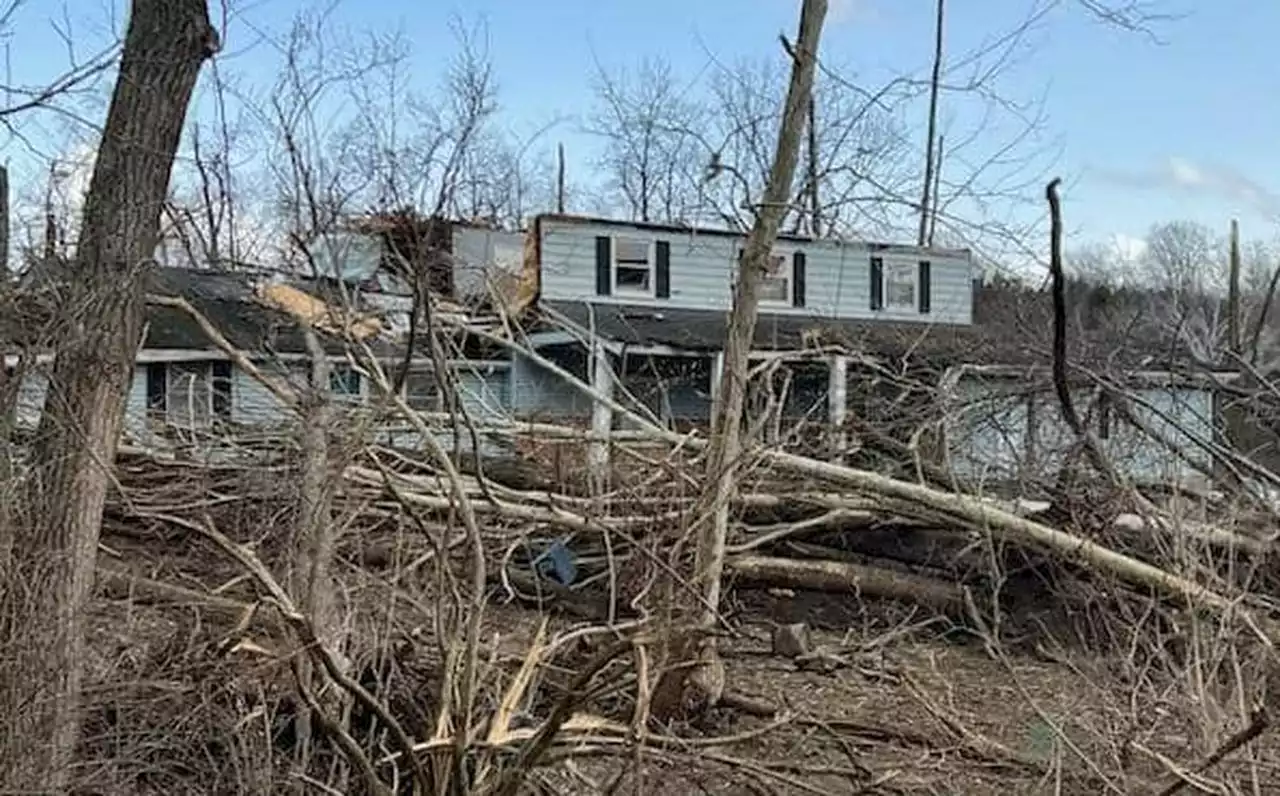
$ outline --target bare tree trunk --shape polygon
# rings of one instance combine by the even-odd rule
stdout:
[[[943,169],[944,147],[944,137],[940,135],[937,140],[936,157],[933,167],[933,178],[934,178],[932,195],[930,199],[929,224],[925,245],[932,247],[934,243],[939,211],[939,204],[941,177]]]
[[[565,184],[566,176],[565,151],[562,143],[557,146],[557,212],[561,214],[565,214]]]
[[[810,208],[810,232],[813,237],[821,236],[820,197],[818,161],[819,157],[816,124],[816,102],[811,90],[808,101],[807,138],[808,162],[807,166]]]
[[[336,548],[336,529],[332,515],[332,493],[334,480],[330,471],[329,430],[334,420],[334,407],[329,395],[330,369],[326,354],[315,332],[305,328],[304,333],[311,361],[310,387],[303,404],[300,446],[302,459],[299,510],[293,545],[292,569],[289,585],[292,596],[301,609],[312,621],[318,638],[331,650],[341,650],[335,597],[336,591],[330,572]],[[311,757],[312,727],[310,713],[300,712],[298,724],[297,757],[300,771],[307,771]],[[302,688],[314,693],[311,661],[304,657],[298,662]]]
[[[73,274],[60,313],[63,322],[35,450],[29,519],[17,527],[13,576],[5,586],[2,626],[5,671],[0,686],[0,716],[4,721],[0,760],[0,792],[19,790],[66,791],[79,734],[81,686],[84,674],[84,614],[92,592],[101,519],[142,329],[145,274],[158,242],[160,216],[188,107],[201,66],[219,45],[204,0],[133,0],[116,84],[86,200]]]
[[[1229,276],[1227,310],[1228,349],[1232,354],[1240,355],[1242,342],[1240,332],[1240,273],[1241,269],[1238,220],[1232,219],[1230,229],[1229,252]]]
[[[716,622],[725,565],[729,506],[738,472],[738,459],[741,453],[741,430],[749,362],[758,314],[759,285],[791,196],[806,119],[806,110],[812,91],[817,53],[828,0],[805,0],[801,13],[797,46],[789,49],[794,60],[771,174],[752,229],[748,236],[736,284],[726,343],[723,371],[713,420],[705,490],[695,515],[699,524],[692,583],[700,601],[695,613],[698,634],[684,643],[674,643],[675,662],[698,660],[697,669],[670,669],[653,693],[653,710],[658,715],[713,706],[719,700],[724,684],[723,668],[713,638],[705,634]]]
[[[927,242],[931,200],[931,189],[934,181],[935,159],[935,146],[938,103],[940,87],[940,75],[943,53],[945,0],[936,0],[935,41],[930,90],[930,100],[926,139],[926,156],[923,180],[918,235],[918,244],[922,246]]]

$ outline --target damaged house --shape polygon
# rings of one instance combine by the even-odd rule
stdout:
[[[394,238],[395,227],[379,230],[367,221],[362,227],[316,239],[309,248],[310,274],[247,270],[221,271],[181,268],[154,268],[147,292],[185,299],[257,367],[303,388],[310,382],[310,356],[303,327],[313,328],[329,361],[329,392],[349,407],[364,405],[373,391],[367,377],[350,361],[347,338],[363,343],[390,375],[409,362],[402,395],[411,407],[439,411],[444,405],[441,383],[425,347],[407,346],[408,316],[414,300],[404,269],[392,267],[392,258],[416,260],[421,249]],[[290,422],[292,414],[253,376],[240,370],[188,313],[173,307],[148,306],[145,335],[126,408],[125,440],[150,447],[205,444]],[[46,396],[47,382],[44,371],[52,356],[38,339],[69,271],[60,263],[38,263],[26,271],[17,285],[29,321],[8,328],[4,364],[8,372],[24,369],[17,406],[18,426],[34,428]],[[461,335],[451,342],[448,379],[472,417],[505,416],[509,359]],[[458,225],[459,233],[445,225],[445,233],[456,239],[458,256],[444,259],[451,273],[440,283],[451,291],[440,303],[441,311],[465,316],[487,290],[486,263],[502,259],[502,244],[523,245],[519,235],[504,238],[482,228]],[[386,442],[412,445],[414,433],[402,422],[388,421],[375,426]]]
[[[1061,419],[1049,378],[1051,317],[1046,292],[980,283],[969,251],[780,236],[763,283],[746,420],[772,443],[868,464],[867,457],[945,463],[958,477],[995,486],[1030,480],[1050,481],[1075,439]],[[538,217],[528,235],[539,288],[527,342],[546,358],[611,397],[632,397],[651,419],[675,428],[707,424],[719,381],[734,278],[746,236],[736,232],[554,215]],[[1139,481],[1198,481],[1214,467],[1201,441],[1215,439],[1223,376],[1190,368],[1185,352],[1171,351],[1166,330],[1156,323],[1134,324],[1144,305],[1140,296],[1109,308],[1096,291],[1074,295],[1071,361],[1107,375],[1132,399],[1117,407],[1087,372],[1073,371],[1072,388],[1079,411],[1122,471]],[[516,414],[588,422],[600,434],[625,422],[528,358],[516,356],[511,365],[511,407]]]
[[[372,388],[349,360],[344,336],[355,336],[393,373],[408,353],[409,309],[424,290],[432,293],[435,311],[452,316],[447,378],[473,420],[543,420],[587,426],[602,434],[628,421],[536,362],[464,330],[514,331],[516,343],[660,424],[680,430],[707,424],[719,382],[734,278],[745,240],[743,233],[560,215],[540,215],[525,234],[392,213],[361,218],[310,243],[304,273],[156,269],[150,291],[185,298],[258,364],[306,385],[308,353],[300,323],[318,329],[332,365],[329,390],[353,406],[366,404]],[[1048,378],[1051,316],[1046,292],[976,281],[968,251],[781,236],[774,248],[763,284],[745,423],[773,444],[874,468],[943,464],[957,477],[991,487],[1052,479],[1071,443]],[[1200,480],[1215,467],[1202,442],[1220,439],[1221,393],[1231,376],[1193,368],[1159,323],[1145,322],[1142,296],[1110,296],[1081,287],[1071,298],[1072,379],[1079,411],[1123,471],[1140,481]],[[290,414],[251,375],[240,372],[187,315],[166,307],[152,307],[128,406],[126,434],[141,443],[179,442],[287,422]],[[424,346],[412,355],[404,398],[415,409],[441,409],[445,396]],[[28,426],[37,418],[45,390],[38,368],[24,382],[19,418]],[[24,277],[23,293],[39,297],[57,289],[58,275],[37,267]],[[410,429],[389,421],[379,427],[388,443],[415,445]],[[1125,400],[1098,388],[1099,373],[1117,381]],[[591,454],[603,465],[609,446],[596,443]],[[15,367],[18,347],[10,345],[5,366]],[[491,438],[489,452],[507,449]]]

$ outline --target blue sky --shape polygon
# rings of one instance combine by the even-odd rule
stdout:
[[[1158,0],[1156,5],[1187,16],[1157,24],[1160,41],[1101,25],[1070,0],[1062,0],[1031,37],[1016,66],[999,80],[1000,94],[1019,101],[1041,100],[1046,118],[1040,142],[1057,146],[1053,172],[1065,178],[1068,224],[1077,240],[1141,235],[1153,222],[1189,218],[1224,229],[1234,214],[1249,237],[1272,238],[1280,211],[1280,154],[1273,143],[1280,116],[1280,71],[1273,66],[1274,32],[1280,28],[1280,4],[1243,0]],[[466,2],[407,0],[339,0],[330,19],[351,30],[400,28],[413,44],[413,77],[427,87],[439,80],[440,64],[432,55],[455,47],[447,22],[450,13],[485,22],[506,125],[529,131],[554,116],[581,114],[590,104],[590,82],[595,57],[608,66],[630,66],[643,56],[661,56],[689,78],[743,56],[776,55],[778,33],[793,34],[799,0],[613,0],[473,0]],[[933,0],[834,0],[822,52],[831,64],[873,85],[894,74],[928,74]],[[52,27],[70,20],[82,55],[104,42],[123,24],[125,0],[72,0],[62,7],[49,0],[28,0],[9,35],[13,82],[31,84],[66,67],[68,49]],[[264,73],[268,82],[278,53],[272,43],[300,8],[318,5],[301,0],[229,0],[232,9],[223,58],[240,74]],[[950,53],[961,54],[1022,18],[1035,0],[952,1],[947,30]],[[579,154],[591,150],[569,121],[551,134]],[[25,149],[10,140],[6,154],[12,159],[31,158]],[[963,98],[956,98],[951,114],[966,114]],[[1031,188],[1029,201],[1038,201],[1039,188]],[[26,130],[38,139],[39,127]]]

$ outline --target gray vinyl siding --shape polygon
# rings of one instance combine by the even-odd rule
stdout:
[[[487,457],[510,455],[512,442],[508,436],[487,432],[483,426],[508,421],[509,370],[504,367],[479,365],[471,370],[461,369],[456,372],[456,386],[465,418],[476,429],[481,455]],[[423,440],[418,430],[405,423],[393,423],[376,431],[379,440],[385,444],[408,449],[423,449]],[[433,435],[436,441],[445,451],[456,455],[471,454],[473,450],[471,431],[466,422],[460,422],[456,436],[454,429],[447,426]]]
[[[743,237],[600,224],[544,218],[540,224],[541,296],[549,300],[578,300],[697,309],[728,310],[731,305],[732,282]],[[875,251],[865,242],[810,241],[802,242],[780,241],[774,251],[781,255],[803,250],[806,256],[805,307],[761,304],[761,314],[803,315],[856,320],[882,320],[966,324],[972,321],[972,288],[971,259],[964,253],[895,247]],[[670,298],[662,299],[620,292],[607,296],[596,296],[596,237],[617,235],[670,243]],[[914,267],[921,259],[931,262],[931,312],[922,315],[917,308],[872,310],[870,306],[870,263],[873,253],[889,265],[900,262]]]
[[[452,252],[454,259],[454,290],[459,297],[467,298],[487,295],[487,275],[498,272],[519,273],[523,263],[524,233],[458,226],[452,228]]]
[[[255,378],[237,367],[232,368],[232,421],[236,424],[258,426],[268,426],[286,423],[292,419],[292,412],[285,407],[276,396]],[[290,368],[278,363],[256,363],[265,373],[284,378],[295,388],[304,388],[309,380],[307,366],[300,363]]]
[[[509,376],[507,367],[478,364],[471,368],[460,367],[457,372],[459,394],[464,408],[476,425],[509,418]],[[252,376],[238,368],[232,368],[232,422],[238,425],[265,430],[292,424],[296,418],[272,393]],[[141,364],[135,367],[126,402],[122,439],[127,443],[162,449],[169,445],[147,420],[147,365]],[[20,388],[17,410],[17,420],[21,428],[34,429],[38,423],[47,392],[47,378],[43,372],[35,370],[27,373]],[[305,388],[308,365],[302,363],[287,363],[258,362],[257,366],[265,372],[287,379],[295,388]],[[382,441],[410,447],[420,447],[421,441],[416,434],[397,422],[374,432]],[[487,455],[498,455],[506,450],[501,438],[482,439],[481,451]],[[441,431],[439,441],[448,451],[453,449],[453,432]],[[469,437],[460,446],[462,453],[470,450]]]
[[[578,417],[590,417],[591,401],[582,391],[558,375],[524,356],[515,355],[512,361],[510,403],[513,413],[523,417],[545,416],[549,418]],[[585,353],[575,347],[542,350],[541,355],[563,368],[582,381],[588,381],[587,360]]]
[[[960,383],[947,425],[948,452],[951,465],[960,477],[981,481],[1003,481],[1017,478],[1054,479],[1075,439],[1061,417],[1056,397],[1048,390],[1029,395],[1026,388],[997,381],[985,382],[966,379]],[[1134,405],[1134,415],[1161,439],[1156,439],[1112,413],[1109,436],[1100,440],[1105,453],[1122,474],[1141,483],[1198,482],[1203,478],[1196,466],[1208,468],[1211,458],[1194,440],[1212,440],[1214,425],[1212,392],[1194,388],[1150,387],[1130,391],[1149,407]],[[1089,413],[1097,394],[1087,390],[1073,391],[1073,398],[1082,417],[1089,417],[1095,435],[1099,430],[1096,411]],[[1033,400],[1035,410],[1027,411]]]
[[[15,422],[19,428],[34,429],[38,424],[42,411],[48,387],[48,377],[37,368],[26,372],[20,385],[15,410]]]

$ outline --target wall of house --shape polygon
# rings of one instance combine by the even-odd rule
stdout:
[[[493,270],[519,274],[523,264],[524,233],[461,226],[455,225],[452,230],[452,251],[455,263],[454,278],[454,288],[459,297],[479,297],[487,294],[486,274]]]
[[[588,418],[591,412],[591,401],[585,394],[556,374],[524,356],[514,355],[511,366],[509,396],[511,411],[521,417],[533,417],[562,418],[571,417]],[[586,354],[575,346],[545,348],[540,354],[583,381],[589,381]],[[616,373],[616,360],[613,364]]]
[[[479,366],[457,371],[459,393],[465,410],[477,424],[510,416],[507,408],[509,379],[506,367]],[[290,423],[292,415],[269,390],[249,374],[236,368],[232,370],[232,422],[238,425],[265,428]],[[126,403],[123,436],[127,442],[147,446],[161,446],[165,444],[147,420],[147,367],[141,364],[135,369]],[[21,388],[17,411],[19,426],[33,429],[38,422],[47,390],[47,379],[41,372],[27,373]],[[307,366],[302,363],[283,364],[263,362],[257,364],[263,370],[286,379],[296,387],[302,387],[307,382]],[[420,446],[420,438],[405,424],[395,422],[376,432],[381,441],[414,447]],[[498,455],[509,447],[494,435],[488,435],[482,442],[481,451],[488,455]],[[454,447],[452,432],[441,432],[439,441],[447,450]],[[470,452],[469,438],[460,445],[460,450]]]
[[[42,372],[34,371],[29,371],[19,386],[19,392],[16,400],[15,415],[15,420],[19,428],[32,429],[37,425],[42,411],[48,384],[47,378]]]
[[[542,219],[540,229],[542,298],[552,300],[590,299],[603,302],[725,310],[731,307],[732,282],[743,237],[739,236],[671,231],[566,220]],[[871,319],[968,324],[972,318],[972,287],[971,258],[959,252],[922,250],[914,247],[888,247],[876,250],[866,243],[822,241],[797,243],[780,241],[774,252],[789,258],[796,250],[805,253],[804,307],[762,303],[762,314],[805,315],[849,319]],[[655,298],[656,281],[651,279],[649,294],[614,292],[607,296],[596,295],[596,236],[621,236],[666,242],[670,248],[670,297]],[[916,275],[919,260],[930,261],[930,312],[922,315],[917,304],[872,310],[871,256],[882,257],[887,274],[897,265]]]
[[[956,386],[955,401],[947,422],[947,450],[953,470],[962,477],[980,481],[1054,478],[1075,438],[1061,417],[1056,397],[1047,388],[1034,392],[1007,381],[964,379]],[[1100,439],[1104,452],[1121,472],[1136,481],[1149,483],[1200,482],[1203,477],[1197,467],[1209,467],[1210,457],[1192,441],[1196,438],[1213,440],[1214,427],[1212,391],[1200,388],[1155,386],[1130,390],[1136,399],[1132,412],[1157,438],[1126,422],[1113,410],[1106,437]],[[1097,396],[1093,390],[1078,390],[1072,394],[1078,410],[1096,434],[1101,432],[1101,412],[1091,408]]]
[[[499,457],[511,454],[513,443],[509,437],[485,432],[481,426],[509,420],[509,376],[507,368],[487,365],[456,371],[457,387],[461,405],[471,423],[476,427],[480,454],[487,457]],[[377,439],[385,444],[414,449],[422,448],[422,438],[419,432],[408,423],[394,421],[376,431]],[[459,455],[471,454],[475,451],[469,430],[464,423],[457,438],[451,429],[438,432],[435,439],[444,450]]]

